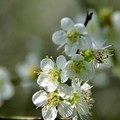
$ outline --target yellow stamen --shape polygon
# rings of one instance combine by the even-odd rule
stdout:
[[[34,70],[33,73],[39,75],[40,75],[40,71],[38,71]]]

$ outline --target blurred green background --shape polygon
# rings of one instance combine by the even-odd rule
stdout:
[[[29,52],[35,54],[39,61],[45,57],[47,55],[51,55],[55,58],[62,53],[62,50],[56,51],[57,46],[53,44],[51,37],[54,32],[60,29],[60,22],[61,18],[66,17],[66,16],[75,19],[76,16],[86,12],[86,10],[93,9],[98,13],[103,7],[106,8],[110,7],[113,11],[120,10],[120,1],[118,0],[114,1],[110,0],[103,0],[99,1],[95,0],[0,0],[0,66],[6,67],[10,73],[11,77],[11,81],[14,87],[15,92],[12,98],[4,101],[4,104],[0,108],[0,116],[10,117],[13,116],[21,116],[40,117],[41,115],[40,109],[36,109],[32,102],[31,98],[34,93],[39,90],[36,80],[37,76],[32,76],[30,85],[26,87],[21,82],[21,77],[17,74],[16,69],[16,65],[21,62],[25,60]],[[93,93],[93,97],[95,100],[94,106],[92,110],[93,114],[90,120],[120,120],[120,66],[119,59],[116,59],[117,54],[113,59],[113,68],[108,69],[103,71],[103,73],[107,74],[107,79],[109,79],[109,83],[105,86],[101,87],[95,87],[92,89]],[[101,81],[102,78],[97,77],[97,81]],[[37,68],[39,68],[39,62],[36,64],[38,64]],[[118,43],[118,48],[120,43]],[[110,37],[106,35],[106,37]],[[109,43],[109,39],[107,42]]]

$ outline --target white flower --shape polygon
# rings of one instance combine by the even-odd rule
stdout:
[[[85,80],[89,78],[89,79],[93,78],[94,74],[95,74],[95,70],[92,64],[85,61],[84,60],[80,55],[76,54],[77,55],[74,55],[72,59],[67,62],[65,67],[66,73],[68,77],[68,78],[73,79],[77,78]]]
[[[83,120],[89,117],[89,115],[91,115],[90,111],[93,101],[93,99],[91,97],[91,87],[86,81],[82,86],[78,79],[73,79],[72,81],[72,85],[74,92],[74,93],[73,97],[71,101],[72,101],[72,106],[73,104],[74,111],[71,117],[72,117],[73,120],[77,120],[78,119],[77,112],[78,114],[82,120]]]
[[[42,109],[42,116],[44,120],[53,120],[57,117],[57,113],[58,111],[60,116],[61,114],[62,118],[66,118],[72,115],[73,109],[71,104],[65,100],[65,99],[70,97],[73,89],[67,85],[65,84],[60,84],[58,88],[58,91],[54,92],[48,93],[43,90],[41,90],[35,93],[32,98],[33,103],[38,107],[36,108],[40,107],[44,107]],[[67,91],[68,90],[70,91]]]
[[[17,64],[16,67],[16,71],[19,76],[24,82],[27,81],[27,82],[31,80],[32,80],[32,79],[34,75],[33,73],[35,69],[36,69],[39,64],[39,62],[36,55],[32,53],[29,53],[26,57],[25,61]]]
[[[105,46],[105,41],[103,42],[100,43],[102,44],[95,42],[97,43],[93,42],[93,52],[95,61],[95,65],[97,68],[101,65],[103,65],[110,62],[108,61],[111,59],[108,59],[112,56],[113,56],[114,49],[113,51],[112,45]]]
[[[64,70],[65,65],[66,61],[65,57],[62,55],[61,55],[57,57],[56,62],[56,64],[52,59],[48,58],[43,59],[40,63],[40,67],[42,71],[39,76],[37,80],[37,82],[39,85],[39,86],[43,87],[46,91],[51,92],[55,91],[57,88],[59,84],[60,83],[62,82],[63,83],[67,81],[68,77],[66,76],[66,72]]]
[[[14,92],[14,90],[13,86],[10,81],[10,76],[7,70],[5,69],[7,68],[1,67],[0,68],[0,107],[2,105],[4,100],[8,100],[9,99],[13,96]]]
[[[70,56],[76,53],[77,49],[81,48],[83,45],[85,41],[86,44],[86,41],[90,43],[91,45],[91,41],[88,36],[85,28],[84,24],[79,23],[75,24],[74,23],[71,19],[66,17],[67,18],[63,18],[61,21],[61,26],[62,30],[60,30],[54,33],[52,37],[53,42],[58,45],[59,45],[59,49],[60,48],[64,46],[65,46],[64,51],[66,54],[66,55]]]
[[[83,57],[85,61],[89,62],[93,62],[93,63],[95,67],[96,68],[97,68],[101,65],[103,64],[103,65],[107,63],[109,59],[108,58],[114,54],[110,54],[114,51],[111,49],[109,49],[113,46],[111,45],[110,45],[103,47],[105,43],[106,42],[98,41],[93,41],[92,44],[92,46],[88,46],[88,45],[87,43],[84,47],[84,49],[79,50],[78,54],[79,52]]]

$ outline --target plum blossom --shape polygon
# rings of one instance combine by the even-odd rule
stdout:
[[[96,69],[97,68],[101,66],[99,65],[106,64],[108,62],[110,57],[113,56],[113,51],[114,51],[112,47],[112,45],[105,46],[104,43],[105,45],[105,40],[104,42],[94,41],[92,42],[92,46],[88,46],[88,45],[87,43],[84,47],[84,49],[79,50],[78,53],[81,54],[85,61],[89,62],[93,62]]]
[[[72,102],[73,107],[74,111],[72,116],[71,116],[73,120],[78,120],[78,114],[81,119],[82,120],[84,120],[88,118],[89,116],[90,114],[91,116],[90,110],[92,106],[92,104],[94,101],[92,97],[91,96],[91,90],[92,86],[91,86],[86,82],[82,84],[81,80],[80,82],[79,79],[76,79],[72,80],[72,85],[74,93],[73,95]]]
[[[58,91],[51,92],[49,93],[43,90],[41,90],[35,93],[32,98],[33,103],[38,107],[36,108],[41,107],[42,107],[42,116],[44,120],[55,120],[55,119],[57,116],[58,111],[60,116],[61,114],[62,118],[66,118],[72,115],[73,109],[71,104],[66,100],[72,95],[73,91],[72,93],[72,88],[65,84],[61,84],[60,86],[59,84]]]
[[[60,30],[54,33],[52,37],[53,42],[57,45],[59,45],[58,49],[64,46],[64,53],[65,51],[66,55],[71,56],[76,53],[77,49],[78,49],[82,47],[84,43],[89,42],[89,44],[91,44],[91,40],[89,36],[88,37],[86,29],[84,25],[85,24],[80,23],[74,24],[74,23],[70,18],[66,17],[62,19],[61,22],[61,26],[62,30]]]
[[[90,79],[94,76],[95,72],[95,70],[92,64],[93,63],[89,63],[85,61],[84,60],[79,54],[75,54],[77,55],[74,55],[72,59],[67,62],[65,67],[66,73],[68,77],[68,78],[73,79],[77,78],[85,80],[89,78]]]
[[[68,79],[67,75],[66,77],[66,72],[64,70],[66,62],[66,58],[62,55],[61,55],[57,57],[56,62],[56,63],[51,59],[50,58],[46,58],[41,61],[40,64],[41,71],[39,76],[37,80],[37,82],[39,86],[44,88],[46,91],[51,92],[55,91],[57,88],[59,84],[59,83],[63,83],[67,81]]]

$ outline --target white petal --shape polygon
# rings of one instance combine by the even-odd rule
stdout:
[[[67,81],[68,79],[67,75],[65,70],[62,70],[60,77],[61,75],[61,82],[63,83]]]
[[[68,30],[74,26],[74,23],[70,18],[66,17],[62,19],[61,22],[61,28],[64,30]]]
[[[82,41],[81,39],[81,44],[80,49],[92,49],[93,48],[93,44],[90,36],[88,35],[86,35],[83,39]]]
[[[99,41],[98,38],[92,38],[92,43],[93,49],[99,49],[103,48],[103,47],[106,43],[106,39],[104,42],[103,40],[99,38]],[[101,37],[102,37],[102,36],[101,35]]]
[[[76,54],[77,50],[81,48],[81,45],[77,43],[80,43],[78,41],[76,42],[72,45],[70,53],[72,57],[73,56]]]
[[[89,107],[86,102],[81,100],[77,105],[77,109],[80,116],[82,115],[87,117],[87,116],[89,113]]]
[[[86,71],[86,75],[87,79],[90,78],[88,79],[93,79],[95,75],[95,67],[93,63],[83,62],[85,63]]]
[[[48,92],[52,92],[56,90],[58,86],[58,83],[55,79],[55,82],[48,81],[48,83],[46,80],[46,86],[43,86],[44,89]]]
[[[76,54],[77,50],[81,48],[81,40],[77,40],[76,42],[72,43],[68,43],[65,47],[65,53],[69,56],[74,56]]]
[[[84,60],[83,57],[82,57],[78,54],[74,54],[76,55],[72,56],[72,60],[75,61],[83,61]]]
[[[41,85],[41,84],[46,77],[46,75],[42,73],[38,76],[37,83],[40,87]]]
[[[78,120],[78,115],[76,110],[74,108],[73,113],[71,116],[72,120]]]
[[[81,87],[82,90],[86,92],[90,90],[91,88],[91,86],[87,83],[85,82]]]
[[[61,55],[57,57],[56,62],[57,66],[59,69],[63,69],[65,67],[66,59],[63,55]]]
[[[46,70],[48,70],[54,67],[55,63],[50,59],[48,58],[43,59],[40,63],[40,66],[43,71]]]
[[[69,102],[63,101],[59,103],[58,110],[60,115],[64,118],[66,118],[72,115],[73,110],[72,106]]]
[[[45,104],[47,101],[47,93],[43,90],[41,90],[37,92],[32,96],[32,101],[35,105],[39,107],[45,105]]]
[[[46,107],[42,108],[42,116],[44,120],[55,120],[55,119],[57,116],[57,111],[55,106],[50,106],[52,107],[44,106]]]
[[[74,90],[74,91],[78,91],[80,88],[81,84],[82,80],[81,82],[79,79],[73,79],[72,82],[72,86]]]
[[[60,30],[58,31],[53,33],[52,38],[52,40],[55,44],[60,45],[63,43],[65,43],[66,37],[66,35],[64,31]]]
[[[70,44],[66,44],[65,47],[64,53],[65,52],[67,56],[71,56],[71,52],[72,44],[68,43]]]
[[[81,32],[79,33],[85,35],[87,34],[87,33],[86,29],[84,25],[80,23],[76,24],[75,23],[74,27]]]
[[[40,75],[38,78],[37,82],[39,85],[40,86],[44,88],[47,92],[52,92],[56,90],[58,85],[59,84],[57,80],[53,80],[49,78],[46,78],[48,77],[44,75]]]
[[[73,89],[66,84],[60,84],[58,87],[59,94],[62,98],[66,99],[73,96]]]
[[[65,71],[66,69],[66,74],[68,78],[74,78],[75,75],[73,74],[75,73],[73,68],[72,70],[71,68],[71,64],[73,64],[72,60],[71,60],[66,63]]]

